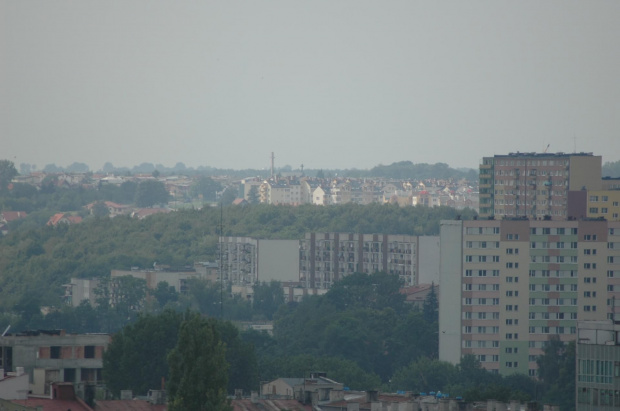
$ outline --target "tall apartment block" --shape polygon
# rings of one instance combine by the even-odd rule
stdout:
[[[582,190],[601,190],[602,186],[601,170],[603,158],[589,153],[575,153],[571,154],[557,153],[511,153],[507,155],[496,155],[492,157],[484,157],[480,165],[479,184],[480,182],[479,209],[481,217],[515,217],[544,218],[556,220],[568,219],[569,192],[576,192]]]
[[[620,304],[620,222],[591,219],[565,221],[514,219],[498,220],[442,221],[440,237],[441,248],[440,279],[439,348],[441,360],[458,363],[463,355],[473,354],[480,360],[484,368],[502,374],[521,373],[536,375],[536,357],[542,354],[545,343],[556,335],[563,341],[576,340],[577,320],[607,320]]]
[[[300,257],[300,282],[309,288],[328,289],[336,281],[348,275],[355,273],[368,273],[383,272],[399,276],[407,286],[418,284],[420,237],[403,235],[367,234],[337,233],[307,233],[304,239],[300,241],[299,253]]]

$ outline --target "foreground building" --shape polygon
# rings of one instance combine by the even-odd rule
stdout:
[[[70,382],[78,385],[78,389],[82,389],[85,384],[97,384],[102,382],[103,354],[110,341],[110,336],[106,334],[67,334],[61,329],[51,331],[36,331],[5,335],[0,337],[0,368],[6,371],[23,370],[30,378],[30,391],[36,395],[49,395],[50,382]]]
[[[577,396],[576,401],[577,411],[610,410],[620,409],[620,373],[620,322],[609,320],[604,321],[580,321],[578,327],[578,339],[576,348],[577,360],[576,380]]]
[[[560,221],[515,219],[441,222],[441,245],[439,335],[440,359],[457,364],[463,355],[473,354],[480,360],[484,368],[502,374],[522,373],[536,375],[536,357],[543,353],[543,347],[550,338],[557,336],[563,341],[574,341],[577,337],[577,320],[605,320],[618,311],[613,302],[620,297],[620,223],[601,220]]]

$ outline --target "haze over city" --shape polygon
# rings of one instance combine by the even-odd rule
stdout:
[[[454,167],[476,167],[482,156],[518,151],[593,152],[609,162],[620,159],[619,117],[620,85],[619,70],[620,3],[608,1],[489,2],[331,1],[202,2],[124,1],[90,2],[60,0],[56,2],[30,1],[4,1],[0,3],[0,127],[3,157],[19,163],[67,165],[82,161],[97,171],[107,160],[120,167],[147,162],[171,166],[180,161],[193,168],[202,165],[224,168],[269,168],[271,151],[275,151],[278,165],[313,168],[367,168],[402,160],[431,163],[444,162]]]

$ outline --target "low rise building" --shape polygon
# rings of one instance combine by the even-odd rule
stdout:
[[[611,320],[601,321],[578,321],[578,337],[576,350],[577,360],[576,381],[577,399],[576,397],[577,411],[595,411],[616,410],[620,409],[620,322]]]
[[[31,393],[39,395],[49,395],[50,383],[55,382],[67,382],[79,384],[97,384],[102,381],[103,353],[110,342],[110,336],[106,334],[67,334],[62,330],[36,331],[5,335],[0,337],[0,367],[6,371],[12,371],[22,369],[29,375]]]

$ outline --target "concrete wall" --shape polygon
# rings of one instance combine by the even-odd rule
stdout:
[[[258,282],[270,282],[271,280],[284,281],[299,281],[299,240],[259,240],[258,245]]]
[[[439,359],[454,364],[459,364],[461,357],[461,306],[462,252],[462,221],[441,221],[440,236],[441,243],[440,256],[440,275],[439,284],[440,288],[439,299]]]
[[[417,284],[429,284],[433,283],[438,285],[440,280],[439,270],[440,268],[440,236],[419,236],[419,244],[417,252],[418,260],[418,279]]]

